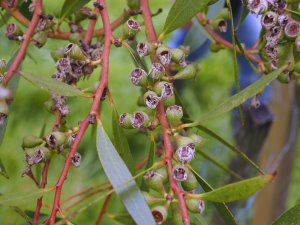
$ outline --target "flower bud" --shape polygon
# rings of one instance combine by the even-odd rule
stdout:
[[[42,31],[35,33],[32,38],[32,40],[33,44],[39,48],[43,47],[47,40],[48,36],[48,31]]]
[[[127,113],[124,113],[120,115],[119,119],[119,123],[121,127],[129,129],[130,128],[132,128],[132,124],[131,123],[132,119],[132,115]]]
[[[198,149],[202,146],[204,141],[202,137],[200,135],[194,134],[192,134],[188,137],[192,139],[194,144],[195,144],[195,148]]]
[[[159,225],[163,223],[167,218],[167,208],[163,206],[157,206],[153,208],[152,207],[151,211],[155,221],[157,225]]]
[[[172,219],[173,225],[183,225],[182,216],[181,217],[181,212],[180,208],[178,204],[174,205],[176,204],[172,204],[171,206],[172,212]]]
[[[13,97],[12,93],[9,89],[4,87],[0,84],[0,100],[4,100],[9,101],[13,99]]]
[[[81,34],[78,32],[74,32],[76,33],[71,33],[69,37],[69,41],[72,43],[79,45],[83,39]]]
[[[17,36],[22,36],[23,34],[23,33],[19,27],[16,23],[12,23],[8,24],[6,28],[6,32],[5,34],[7,38],[11,40],[15,40]]]
[[[8,115],[9,109],[7,104],[5,100],[0,100],[0,125],[2,125],[7,117]]]
[[[171,48],[170,50],[171,54],[171,58],[173,62],[177,63],[181,63],[181,64],[185,62],[185,54],[183,50],[179,48]]]
[[[94,61],[100,60],[102,55],[102,50],[99,48],[94,49],[91,53],[91,59]]]
[[[195,145],[194,143],[190,143],[190,144],[182,146],[179,147],[176,151],[176,153],[178,160],[182,162],[182,163],[189,162],[194,158],[195,150]]]
[[[75,14],[75,23],[77,23],[81,21],[86,19],[92,15],[92,11],[91,8],[87,7],[82,7],[81,9],[76,11]]]
[[[189,64],[181,70],[176,74],[175,74],[173,78],[175,79],[173,80],[183,80],[195,78],[197,70],[195,65],[193,64]]]
[[[70,56],[70,58],[77,60],[84,61],[88,61],[88,58],[87,57],[83,52],[79,46],[73,43],[69,43],[65,49],[65,54]]]
[[[75,167],[79,167],[81,162],[81,155],[77,152],[75,152],[74,156],[72,158],[72,163]]]
[[[152,91],[147,91],[144,95],[144,101],[147,106],[151,109],[155,109],[156,108],[158,104],[161,99],[162,98],[158,97],[156,93]]]
[[[48,18],[43,18],[44,17],[40,18],[40,19],[36,27],[36,31],[42,31],[46,30],[51,27],[52,24]]]
[[[4,59],[0,59],[0,74],[3,75],[5,74],[6,70],[6,61]]]
[[[49,158],[51,154],[48,148],[40,146],[41,147],[39,147],[28,149],[25,152],[25,160],[29,166],[40,163],[40,162],[44,161]]]
[[[295,46],[297,51],[300,52],[300,36],[299,34],[295,41]]]
[[[136,34],[140,31],[140,26],[137,21],[133,20],[134,19],[130,19],[124,24],[123,29],[123,38],[126,39],[130,39],[134,38]]]
[[[156,198],[158,197],[153,196],[147,192],[142,191],[142,193],[148,205],[152,205],[156,203],[162,202],[162,199]]]
[[[136,111],[133,115],[131,122],[133,128],[147,127],[148,126],[150,121],[148,116],[145,112],[139,111],[137,113]]]
[[[278,17],[277,13],[276,13],[272,11],[269,11],[265,13],[261,18],[261,23],[266,29],[270,29],[272,27],[276,25]]]
[[[210,23],[213,28],[214,29],[224,33],[225,32],[227,31],[227,21],[223,19],[212,19],[210,22]]]
[[[65,48],[60,48],[55,50],[54,50],[50,52],[52,58],[55,62],[64,57],[65,50],[63,49]]]
[[[164,66],[160,63],[153,63],[150,68],[149,73],[149,75],[152,79],[157,80],[161,79],[165,74],[165,70]]]
[[[150,54],[151,54],[155,47],[154,45],[148,42],[141,42],[137,44],[137,52],[141,58],[142,57],[149,55]]]
[[[67,139],[67,135],[65,133],[57,131],[54,131],[45,138],[48,146],[51,148],[55,148],[60,146],[65,143],[65,142]]]
[[[70,73],[72,71],[71,62],[70,64],[70,59],[68,58],[63,58],[59,59],[56,63],[56,67],[60,72],[65,73]]]
[[[202,200],[198,199],[186,198],[185,200],[187,208],[188,208],[188,210],[194,213],[200,213],[202,214],[204,212],[205,208],[205,202]]]
[[[158,94],[163,101],[164,105],[167,106],[174,105],[175,103],[175,97],[172,84],[164,81],[160,82],[158,82],[154,87],[154,91]]]
[[[256,14],[262,14],[268,10],[268,1],[266,0],[249,0],[248,2],[248,6],[249,10]]]
[[[175,166],[174,165],[173,172],[173,176],[174,180],[179,181],[177,182],[182,182],[186,180],[187,180],[188,173],[188,169],[184,166],[180,164],[179,164]]]
[[[183,116],[183,112],[182,107],[175,105],[171,105],[173,106],[169,106],[166,111],[166,116],[168,121],[171,126],[175,126],[179,124],[180,124],[181,120]]]
[[[187,178],[188,179],[182,182],[181,183],[182,188],[186,191],[192,191],[196,189],[198,185],[198,182],[194,174],[189,170],[188,173]]]
[[[279,15],[277,20],[279,25],[283,27],[288,23],[289,17],[287,14],[283,14]]]
[[[176,138],[176,142],[177,146],[186,146],[193,143],[194,145],[194,140],[190,137],[180,136],[182,135],[176,135],[175,138]]]
[[[44,139],[31,135],[27,136],[26,135],[23,139],[22,147],[23,149],[28,148],[32,148],[42,144],[43,140]]]
[[[138,86],[147,86],[148,82],[147,78],[147,74],[144,70],[140,68],[135,68],[137,69],[132,70],[130,75],[130,79],[133,85]]]
[[[284,30],[284,32],[287,38],[291,39],[295,39],[300,33],[300,23],[296,21],[289,21],[285,27]]]
[[[164,181],[164,177],[160,174],[155,171],[149,171],[144,175],[143,179],[144,178],[145,183],[149,188],[154,190],[162,194],[166,194],[163,183]]]
[[[171,52],[169,48],[168,50],[168,48],[164,46],[161,46],[157,48],[156,53],[156,54],[160,61],[163,65],[166,65],[171,63]]]

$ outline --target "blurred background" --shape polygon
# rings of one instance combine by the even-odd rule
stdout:
[[[8,180],[0,176],[0,194],[36,190],[35,184],[27,177],[21,177],[22,172],[25,168],[24,155],[21,145],[23,137],[30,134],[38,136],[46,123],[46,132],[50,131],[52,127],[54,116],[47,111],[43,104],[50,96],[46,91],[39,89],[20,77],[19,85],[12,106],[4,139],[0,149],[0,156],[9,176]],[[231,95],[231,88],[234,83],[233,64],[231,52],[226,50],[216,53],[210,53],[199,62],[200,72],[194,81],[186,81],[181,89],[181,95],[187,109],[195,120],[199,119],[204,113],[208,112]],[[258,199],[254,204],[254,198],[236,213],[239,224],[251,224],[249,218],[262,218],[273,212],[280,213],[284,208],[292,206],[300,197],[298,189],[300,181],[300,145],[292,150],[280,155],[283,160],[278,173],[279,181],[261,196],[272,196]],[[274,158],[278,157],[278,151],[282,150],[288,141],[291,123],[299,121],[291,117],[293,109],[294,95],[294,86],[280,84],[275,81],[273,85],[275,89],[272,104],[274,115],[274,121],[259,159],[263,169],[269,172],[274,168]],[[97,156],[95,141],[95,127],[89,127],[78,149],[83,158],[79,168],[72,167],[63,188],[63,199],[93,185],[98,184],[106,179]],[[139,88],[132,88],[129,78],[130,71],[135,67],[129,53],[126,48],[112,48],[110,63],[109,87],[119,113],[138,111],[136,101],[139,95]],[[67,45],[67,41],[49,39],[44,47],[38,50],[35,46],[30,46],[27,56],[22,65],[22,71],[40,76],[50,77],[55,69],[55,64],[50,55],[50,51]],[[214,187],[219,187],[228,179],[228,175],[203,157],[197,156],[193,163],[194,168]],[[205,138],[204,152],[224,165],[229,165],[233,155],[227,148],[209,137],[203,133],[199,133]],[[73,97],[67,100],[70,107],[70,113],[67,118],[67,126],[76,126],[87,114],[91,104],[90,100]],[[132,131],[126,131],[130,146],[137,163],[148,154],[150,143],[149,139],[145,136]],[[232,131],[231,113],[226,114],[212,121],[208,121],[205,125],[232,143],[236,143]],[[14,54],[20,45],[5,38],[5,26],[1,26],[0,31],[0,57],[8,61]],[[162,29],[170,6],[170,1],[150,0],[153,13],[161,7],[164,11],[153,19],[158,35]],[[0,206],[0,223],[6,225],[15,225],[24,223],[24,219],[10,207]],[[103,202],[99,202],[85,211],[73,220],[74,224],[94,224]],[[56,156],[52,161],[49,173],[48,186],[54,185],[60,174],[64,161],[63,156]],[[111,21],[118,17],[126,6],[126,0],[107,1]],[[111,109],[107,100],[101,103],[101,118],[107,132],[111,136]],[[214,210],[213,204],[207,204],[202,223],[213,224]],[[47,14],[52,14],[56,7],[62,7],[63,1],[43,0]],[[83,88],[89,86],[99,79],[100,70],[98,67],[89,79],[80,81],[78,86]],[[111,213],[125,211],[120,204],[114,204],[120,200],[114,195],[107,211]],[[18,202],[18,206],[23,210],[35,210],[36,199]],[[45,202],[42,212],[46,214],[50,212],[54,193],[45,194]],[[282,195],[288,200],[278,205],[270,200]],[[105,216],[102,224],[119,224]],[[137,42],[145,40],[143,27],[137,38]],[[120,36],[123,29],[118,29],[114,32],[115,36]],[[263,214],[261,208],[272,207]],[[267,206],[267,201],[272,202],[271,206]],[[256,222],[256,224],[267,224],[269,223]],[[276,110],[280,111],[279,114],[274,114]],[[293,141],[297,140],[297,132]],[[97,27],[102,26],[99,21]],[[62,31],[68,28],[63,26]],[[289,168],[285,168],[286,164]]]

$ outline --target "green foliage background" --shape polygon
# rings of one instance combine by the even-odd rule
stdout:
[[[44,124],[46,124],[46,133],[51,130],[54,116],[45,110],[43,103],[50,97],[47,92],[39,89],[21,78],[17,92],[11,110],[6,134],[0,149],[0,156],[11,179],[7,180],[0,176],[0,194],[37,189],[32,181],[26,177],[21,177],[22,170],[25,168],[24,155],[21,148],[22,138],[28,134],[39,135]],[[195,81],[187,81],[182,92],[184,102],[196,121],[203,113],[208,111],[228,97],[230,92],[231,86],[234,82],[232,57],[228,51],[224,50],[220,53],[210,55],[199,63],[201,70]],[[136,100],[139,95],[139,88],[133,88],[129,79],[129,74],[134,65],[126,48],[117,49],[113,47],[110,59],[110,73],[109,77],[110,89],[119,113],[137,111]],[[105,179],[100,163],[97,157],[95,142],[95,127],[88,130],[78,149],[83,157],[80,168],[71,168],[68,179],[63,188],[63,199]],[[41,50],[33,46],[29,46],[29,52],[22,66],[22,70],[40,76],[51,76],[54,71],[54,62],[51,58],[49,51],[66,45],[67,41],[49,39]],[[92,101],[81,98],[69,98],[70,113],[67,119],[67,126],[74,126],[85,117]],[[210,163],[199,157],[193,165],[215,188],[223,183],[224,173]],[[127,132],[130,145],[136,163],[146,155],[151,142],[144,136],[137,134],[133,131]],[[229,162],[231,155],[224,146],[207,139],[204,149],[211,156],[225,164]],[[155,28],[160,34],[170,6],[169,1],[151,0],[151,9],[155,11],[159,8],[163,8],[163,12],[154,18]],[[5,26],[0,28],[0,57],[9,60],[18,48],[18,44],[4,38]],[[231,134],[230,115],[224,116],[209,123],[210,128],[216,131],[224,137],[232,140]],[[22,224],[24,219],[8,207],[0,206],[0,212],[1,224],[10,225]],[[87,210],[74,220],[74,224],[93,224],[100,210],[101,202]],[[64,161],[64,157],[58,156],[52,160],[49,173],[48,186],[54,185],[60,174]],[[289,205],[293,204],[300,196],[296,184],[300,182],[299,169],[300,163],[296,162],[293,177],[289,198]],[[107,100],[101,104],[101,116],[108,134],[111,134],[111,109]],[[111,20],[118,17],[127,4],[125,0],[108,1]],[[56,7],[62,5],[63,1],[44,0],[44,4],[48,14],[52,14]],[[79,82],[79,87],[87,87],[99,78],[100,69],[96,69],[90,79]],[[34,210],[36,201],[32,199],[16,203],[21,209]],[[111,213],[124,210],[115,195],[108,209]],[[43,213],[50,213],[51,205],[53,198],[53,192],[45,196],[45,201]],[[144,40],[144,28],[138,36],[138,41]],[[105,217],[103,224],[113,224],[109,218]],[[115,32],[116,36],[121,34],[120,28]],[[226,65],[220,70],[219,65]],[[100,22],[96,25],[100,27]],[[62,30],[67,27],[62,26]]]

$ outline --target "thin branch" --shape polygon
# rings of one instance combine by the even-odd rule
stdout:
[[[110,199],[111,199],[112,194],[108,194],[110,195],[107,195],[104,202],[99,215],[97,220],[95,224],[96,225],[100,225],[101,221],[103,217],[106,212],[107,207]]]

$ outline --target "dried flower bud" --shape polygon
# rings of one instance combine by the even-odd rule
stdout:
[[[69,37],[69,41],[72,43],[79,45],[80,45],[80,44],[83,39],[81,33],[77,32],[73,32],[75,33],[71,33]]]
[[[65,48],[60,48],[55,50],[54,50],[50,52],[52,58],[55,62],[64,57],[65,50],[63,49]]]
[[[36,27],[36,31],[42,31],[46,30],[51,26],[51,22],[46,18],[42,18],[44,17],[40,18],[40,19]]]
[[[145,183],[149,188],[154,190],[164,195],[166,193],[164,187],[163,183],[164,179],[164,177],[160,174],[155,171],[149,171],[144,175],[143,179],[144,178]]]
[[[137,52],[141,58],[142,57],[149,55],[150,54],[151,54],[154,48],[154,45],[148,42],[141,42],[137,44]]]
[[[296,21],[289,21],[285,27],[284,31],[287,38],[288,37],[290,39],[295,39],[299,34],[300,36],[300,23]]]
[[[94,49],[91,53],[91,59],[94,61],[100,60],[102,55],[102,50],[99,48]]]
[[[288,22],[289,18],[287,14],[282,14],[280,15],[279,15],[277,20],[279,25],[281,26],[285,26]]]
[[[159,225],[163,223],[167,218],[167,208],[163,206],[157,206],[153,208],[152,207],[151,211],[155,221],[157,225]]]
[[[138,22],[132,19],[130,19],[124,24],[123,31],[123,35],[124,39],[130,39],[134,38],[136,34],[140,31],[140,26]]]
[[[198,185],[198,182],[194,174],[189,170],[188,173],[187,180],[186,180],[182,182],[181,183],[182,188],[186,191],[192,191],[196,189]]]
[[[157,48],[156,53],[156,54],[160,61],[163,65],[167,65],[171,63],[171,52],[169,48],[168,50],[168,48],[164,46],[161,46]]]
[[[22,147],[23,149],[28,148],[32,148],[42,144],[43,140],[44,139],[31,135],[27,136],[26,135],[23,139]]]
[[[164,66],[160,63],[153,63],[150,68],[149,72],[149,76],[153,79],[156,80],[161,79],[165,74],[165,70]]]
[[[70,56],[70,58],[77,60],[84,61],[88,61],[88,59],[86,55],[84,53],[79,46],[73,43],[69,43],[65,49],[65,54],[69,56]]]
[[[67,139],[67,135],[65,133],[57,131],[54,131],[45,138],[46,141],[48,146],[51,148],[55,148],[60,146],[65,143],[65,142]]]
[[[70,62],[70,59],[68,58],[62,58],[58,60],[56,64],[56,67],[60,72],[65,73],[69,73],[73,70],[72,69]]]
[[[48,31],[42,31],[35,33],[32,38],[32,40],[33,44],[39,48],[43,47],[47,40],[48,36]]]
[[[171,106],[169,106],[166,111],[166,116],[168,121],[171,126],[175,126],[179,124],[180,124],[181,120],[183,116],[183,111],[181,106],[173,105]]]
[[[92,11],[91,8],[87,7],[82,7],[81,9],[75,12],[75,23],[77,23],[83,20],[88,18],[88,17],[92,15]]]
[[[132,128],[132,124],[131,123],[132,119],[132,115],[127,113],[124,113],[120,115],[119,119],[119,123],[121,127],[129,129],[130,128]]]
[[[40,163],[40,162],[45,161],[49,156],[50,158],[50,150],[45,147],[38,147],[36,148],[27,149],[25,152],[25,160],[29,166]]]
[[[182,146],[179,147],[176,152],[178,160],[184,163],[185,162],[189,162],[194,158],[195,150],[195,145],[194,143],[190,143],[190,144]]]
[[[164,81],[160,82],[158,82],[154,87],[154,91],[158,94],[163,101],[164,105],[167,106],[174,105],[175,103],[175,97],[172,84]]]
[[[299,34],[295,41],[295,46],[298,52],[300,52],[300,36]]]
[[[183,80],[195,78],[197,70],[195,65],[194,64],[190,64],[188,65],[174,75],[174,80]]]
[[[205,208],[205,202],[202,200],[198,199],[186,198],[185,200],[187,208],[188,208],[188,210],[194,213],[200,213],[202,214],[204,212]]]
[[[173,172],[173,177],[176,181],[181,182],[187,180],[188,173],[188,169],[185,166],[181,165],[176,165],[175,167],[174,165]]]
[[[210,23],[213,28],[214,29],[224,33],[225,32],[227,32],[227,21],[223,19],[214,19],[210,21]]]
[[[0,100],[0,125],[2,125],[7,117],[9,112],[9,109],[7,104],[5,100]]]
[[[266,0],[249,0],[248,3],[248,7],[250,11],[256,14],[262,14],[268,10],[268,1]]]
[[[93,70],[94,70],[94,66],[90,64],[87,64],[82,67],[82,72],[84,75],[88,75],[92,74]]]
[[[141,68],[137,68],[133,70],[132,70],[130,75],[130,79],[133,85],[138,86],[146,86],[148,83],[147,77],[147,73],[142,69]]]
[[[147,91],[144,95],[144,101],[147,106],[151,109],[155,109],[156,108],[158,104],[161,99],[162,98],[158,97],[156,93],[152,91]]]
[[[0,74],[3,75],[5,74],[6,70],[6,61],[4,59],[0,59]]]
[[[145,112],[139,111],[140,112],[135,112],[133,115],[131,122],[133,128],[147,127],[149,124],[149,118],[147,114]]]
[[[8,39],[12,40],[16,40],[17,35],[18,36],[22,36],[23,34],[21,30],[17,24],[15,23],[11,23],[9,24],[8,24],[6,28],[6,32],[5,34]]]
[[[178,48],[171,48],[170,50],[171,54],[171,58],[173,62],[183,64],[185,63],[185,53],[182,49]]]
[[[277,13],[276,13],[272,11],[269,11],[265,13],[261,18],[261,22],[262,26],[263,26],[267,29],[269,29],[274,26],[276,25],[278,18]]]
[[[74,156],[72,158],[72,163],[75,167],[79,167],[81,162],[81,158],[82,158],[80,154],[77,152],[75,152]]]

